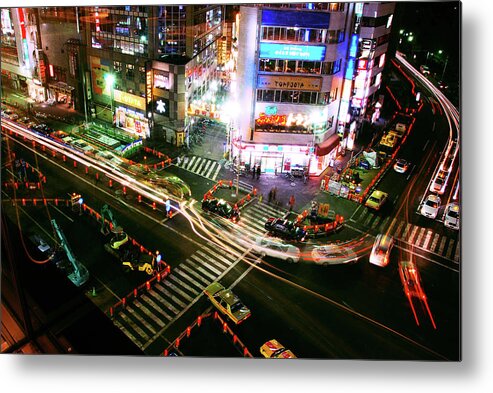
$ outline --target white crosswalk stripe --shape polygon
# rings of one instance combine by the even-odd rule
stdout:
[[[179,167],[186,170],[196,174],[212,180],[216,180],[220,170],[221,166],[217,161],[202,157],[197,156],[193,156],[187,160],[189,161],[182,160],[178,166]]]

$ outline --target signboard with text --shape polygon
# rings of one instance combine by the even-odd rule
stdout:
[[[326,48],[327,47],[318,45],[302,45],[284,44],[261,42],[260,45],[260,58],[275,59],[297,60],[320,61],[324,61]]]
[[[131,94],[118,90],[114,89],[114,101],[124,104],[131,107],[139,109],[143,111],[147,110],[146,109],[146,103],[145,98]]]
[[[322,86],[322,82],[321,78],[311,77],[294,77],[288,76],[266,75],[258,75],[257,87],[263,89],[295,90],[308,91],[320,91]]]

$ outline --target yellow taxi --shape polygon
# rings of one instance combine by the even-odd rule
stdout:
[[[280,343],[276,339],[272,339],[263,344],[260,349],[260,353],[266,358],[273,358],[292,359],[297,358],[292,351],[287,349]]]

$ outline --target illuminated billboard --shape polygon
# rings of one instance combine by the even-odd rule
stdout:
[[[326,48],[327,47],[318,45],[316,46],[284,44],[283,44],[260,42],[260,58],[276,59],[295,60],[324,61]]]

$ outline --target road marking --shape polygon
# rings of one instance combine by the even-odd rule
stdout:
[[[420,243],[424,233],[426,229],[425,228],[421,228],[420,232],[419,233],[418,237],[415,243],[418,246],[420,246]]]
[[[74,220],[63,212],[57,207],[50,202],[48,204],[53,208],[56,210],[70,221],[71,221],[73,224]]]
[[[194,271],[192,267],[184,263],[181,263],[177,269],[181,269],[186,271],[190,276],[194,276],[196,279],[203,282],[202,287],[208,286],[211,282],[213,279],[205,277],[199,274],[195,271]]]
[[[455,240],[451,238],[447,249],[446,258],[449,259],[450,259],[451,256],[454,249]]]
[[[146,293],[144,293],[140,298],[146,301],[146,303],[150,304],[153,309],[160,314],[169,321],[173,318],[172,317],[165,313],[164,310],[149,297],[148,297]]]
[[[214,180],[216,180],[217,177],[221,168],[219,164],[215,173],[212,178]]]
[[[411,224],[409,223],[407,223],[406,227],[403,234],[402,235],[401,239],[406,239],[407,236],[410,228],[411,228]]]
[[[360,204],[359,204],[357,208],[353,213],[349,220],[353,220],[353,218],[356,214],[362,207],[364,205]]]
[[[423,248],[427,249],[427,247],[430,241],[433,234],[434,233],[430,230],[428,230],[424,243],[422,247]]]
[[[458,262],[459,262],[460,258],[460,238],[457,242],[456,249],[454,256],[454,260]]]
[[[426,148],[430,141],[431,140],[427,140],[422,150],[423,151],[425,151]]]
[[[448,237],[443,236],[441,241],[440,244],[438,251],[438,254],[443,255],[443,251],[447,238]]]
[[[191,169],[194,162],[198,157],[197,156],[193,156],[191,160],[188,161],[186,166],[185,168],[186,170],[190,170]]]
[[[371,220],[374,219],[375,216],[373,214],[369,214],[365,221],[363,225],[366,227],[367,226],[368,226]]]
[[[438,243],[438,241],[440,237],[441,236],[437,233],[436,233],[433,239],[432,246],[431,244],[430,251],[435,251],[435,249]]]
[[[155,287],[159,288],[159,291],[165,295],[166,295],[166,297],[177,305],[182,309],[186,307],[186,303],[177,297],[175,293],[171,292],[164,286],[161,284],[168,283],[168,287],[172,285],[166,280],[165,280],[160,283],[155,284]]]
[[[191,172],[192,172],[196,173],[196,169],[198,168],[200,163],[201,163],[202,159],[202,157],[197,157],[196,163],[195,164],[191,170]]]
[[[412,244],[413,244],[413,240],[415,235],[417,232],[419,228],[418,226],[413,226],[413,229],[410,236],[409,235],[409,239],[407,241]]]
[[[203,172],[204,174],[207,173],[208,170],[211,165],[212,161],[208,160],[207,160],[206,164],[203,169]]]
[[[397,221],[397,217],[395,217],[392,221],[390,226],[389,227],[387,231],[389,233],[391,232],[394,226]]]
[[[166,286],[169,287],[170,291],[172,291],[176,292],[183,298],[188,302],[190,302],[194,299],[190,295],[183,291],[182,289],[175,285],[169,280],[162,280],[161,283],[162,283]],[[184,286],[182,287],[187,287],[185,284],[180,281],[180,285]],[[175,277],[175,280],[179,281],[180,280]],[[183,307],[187,304],[185,303],[184,303]]]
[[[387,224],[390,219],[390,216],[388,216],[388,217],[384,219],[380,226],[380,230],[382,233],[384,229],[386,224]]]
[[[397,228],[396,232],[394,233],[394,237],[399,238],[399,233],[400,235],[401,230],[406,223],[406,222],[401,220],[399,226]]]

